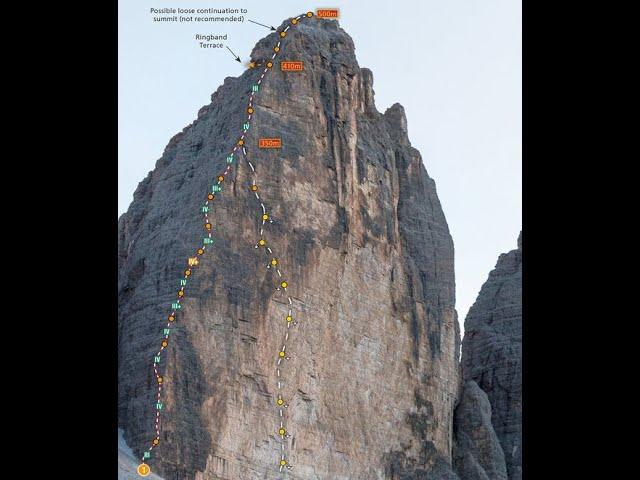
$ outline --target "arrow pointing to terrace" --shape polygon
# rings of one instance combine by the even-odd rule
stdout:
[[[232,53],[233,56],[234,54],[235,59],[237,62],[241,62],[240,58],[227,46],[226,48]]]

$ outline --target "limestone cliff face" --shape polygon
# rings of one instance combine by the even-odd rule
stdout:
[[[499,464],[503,455],[509,480],[522,480],[522,371],[521,367],[522,349],[522,234],[519,235],[518,248],[500,256],[496,266],[483,286],[465,321],[465,333],[462,350],[462,362],[463,380],[466,384],[455,416],[456,430],[456,468],[462,480],[471,480],[487,478],[492,479],[506,479]],[[484,410],[483,422],[479,421],[479,410]],[[495,436],[490,433],[492,425]],[[486,393],[486,401],[482,398]],[[486,420],[490,417],[490,425]],[[497,438],[500,445],[496,445]]]
[[[458,478],[450,471],[453,409],[457,394],[459,331],[454,307],[454,246],[434,187],[418,151],[410,146],[403,107],[395,104],[382,115],[374,106],[371,71],[358,67],[351,38],[333,21],[312,19],[299,24],[283,42],[281,60],[303,60],[304,72],[285,73],[275,66],[261,86],[247,143],[248,158],[239,158],[212,207],[215,243],[204,255],[189,283],[162,368],[165,380],[161,442],[149,464],[166,479],[341,479]],[[203,237],[201,206],[243,123],[250,89],[260,72],[250,69],[237,78],[227,78],[195,121],[170,141],[154,170],[139,186],[129,210],[119,219],[119,423],[132,450],[139,455],[153,436],[155,382],[151,366],[182,271]],[[265,236],[277,255],[293,298],[293,312],[299,324],[293,328],[282,379],[287,408],[291,470],[278,474],[279,449],[275,366],[286,316],[286,299],[275,289],[279,280],[256,245],[262,211],[248,188],[252,177],[247,160],[256,166],[261,197],[274,222],[266,227]],[[275,32],[256,44],[252,59],[268,58],[276,41]],[[282,150],[258,150],[258,137],[282,137]]]

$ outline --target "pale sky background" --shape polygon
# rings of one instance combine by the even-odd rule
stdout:
[[[181,7],[247,8],[246,18],[277,27],[286,18],[320,7],[340,7],[340,24],[354,40],[358,63],[373,70],[376,107],[381,112],[396,102],[403,104],[407,116],[410,141],[422,154],[429,175],[436,181],[437,190],[455,244],[456,305],[461,325],[499,254],[514,249],[521,226],[522,157],[521,40],[521,2],[517,0],[334,0],[312,3],[290,0],[267,1],[263,0],[224,1],[214,0],[119,0],[119,70],[118,211],[121,215],[128,207],[137,184],[152,170],[170,138],[194,120],[200,107],[210,102],[210,96],[227,76],[238,76],[244,69],[226,50],[200,50],[194,34],[229,34],[228,46],[245,61],[256,42],[270,31],[254,24],[161,24],[152,22],[149,8]]]

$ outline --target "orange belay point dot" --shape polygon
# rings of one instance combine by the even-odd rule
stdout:
[[[313,12],[307,12],[306,16],[309,18],[313,16]]]
[[[268,67],[266,68],[272,68],[273,64],[272,62],[268,62],[266,66]]]
[[[166,348],[168,344],[167,340],[166,339],[162,341],[161,345]]]
[[[160,444],[159,443],[159,439],[157,438],[153,440],[153,444],[156,445]]]
[[[251,114],[254,112],[254,109],[250,107],[247,109],[247,111],[250,115]]]
[[[257,185],[251,185],[250,188],[250,190],[255,192],[255,191],[259,190],[258,189]]]
[[[176,318],[172,315],[171,314],[168,318],[169,323],[170,322],[173,322],[175,319]]]
[[[189,276],[191,273],[191,272],[189,269],[185,271],[185,276]]]
[[[211,193],[209,193],[207,197],[208,200],[213,200],[215,197],[215,195]]]
[[[285,36],[286,38],[286,32],[282,31],[281,33],[280,31],[280,37],[284,38]]]
[[[211,223],[207,223],[206,222],[205,227],[207,230],[211,230],[212,226],[212,224]]]
[[[223,182],[224,180],[224,175],[219,175],[217,178],[219,182]]]
[[[241,139],[238,141],[238,145],[242,146],[243,144],[244,146],[244,141],[245,140]]]
[[[197,250],[197,254],[200,255],[202,255],[204,253],[204,249],[200,248]]]
[[[178,291],[178,296],[181,297],[184,295],[184,291],[183,290],[179,290],[181,291]]]
[[[157,378],[157,382],[160,384],[162,384],[163,380],[162,376],[158,376]]]

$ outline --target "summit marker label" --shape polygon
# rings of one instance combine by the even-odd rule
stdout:
[[[324,8],[320,9],[320,8],[315,11],[318,18],[338,18],[339,16],[339,9],[335,8]]]

